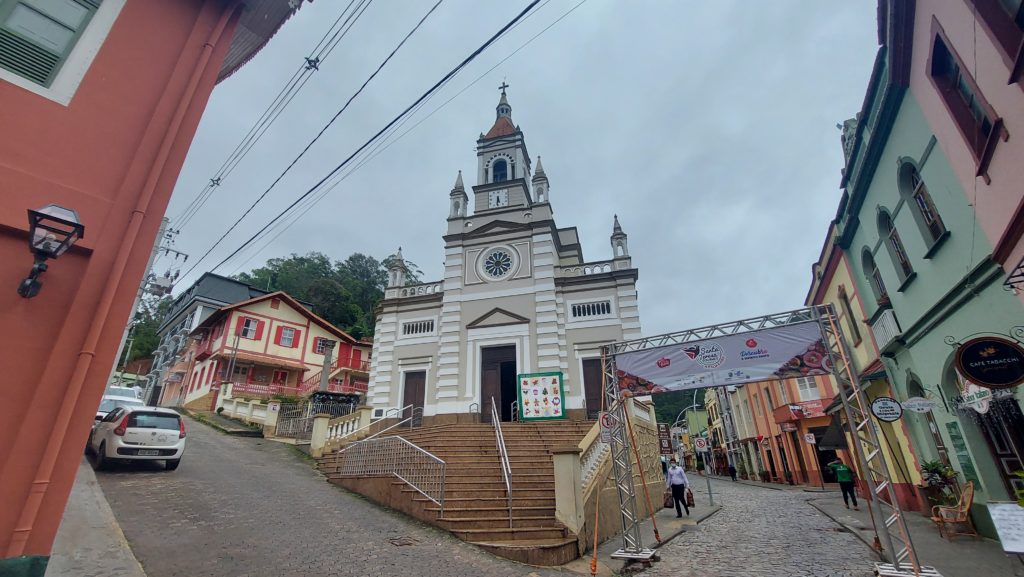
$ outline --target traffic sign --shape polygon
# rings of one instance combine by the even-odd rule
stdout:
[[[619,421],[612,413],[603,411],[599,413],[600,432],[600,436],[599,440],[604,443],[611,443],[611,439],[612,429],[617,425]]]
[[[694,442],[696,451],[701,452],[706,452],[708,449],[707,440],[703,438],[696,438]]]

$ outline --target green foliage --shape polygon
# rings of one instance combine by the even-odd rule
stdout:
[[[691,390],[676,391],[665,393],[660,393],[653,396],[654,404],[658,422],[672,424],[680,412],[691,407],[696,399],[698,402],[697,408],[703,407],[704,389],[689,389]]]
[[[157,330],[173,300],[169,297],[160,298],[152,297],[145,297],[139,302],[139,307],[134,317],[131,321],[132,325],[130,336],[132,340],[130,349],[126,343],[118,367],[134,360],[151,357],[153,352],[159,344],[159,336]]]
[[[958,474],[953,468],[937,460],[924,462],[921,467],[922,484],[929,487],[935,487],[943,489],[949,488],[955,486]]]
[[[387,281],[387,268],[386,264],[394,255],[380,261],[366,255],[355,253],[343,261],[333,261],[323,253],[311,252],[302,256],[294,254],[286,258],[269,259],[263,266],[235,276],[238,280],[268,291],[283,291],[300,300],[310,303],[315,313],[358,339],[372,336],[375,323],[375,308],[382,297]],[[405,260],[412,283],[418,279],[419,268]]]

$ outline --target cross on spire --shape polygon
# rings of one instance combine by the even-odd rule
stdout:
[[[499,86],[499,88],[502,92],[502,96],[506,94],[506,89],[511,86],[506,83],[508,82],[503,81],[502,85]]]

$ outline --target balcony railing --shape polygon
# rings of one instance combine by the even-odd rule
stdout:
[[[870,326],[877,346],[879,350],[883,350],[899,336],[902,332],[897,319],[892,309],[885,309]]]
[[[561,267],[561,272],[562,276],[582,276],[606,273],[611,273],[614,269],[614,261],[599,261],[601,262],[586,263],[579,265]]]

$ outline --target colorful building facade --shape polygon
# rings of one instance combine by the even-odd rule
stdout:
[[[125,0],[69,0],[62,2],[11,0],[0,11],[0,117],[0,180],[3,184],[0,223],[0,286],[0,324],[5,328],[0,355],[9,372],[0,409],[0,489],[5,505],[0,511],[0,574],[9,570],[42,575],[100,398],[106,385],[171,193],[213,86],[249,61],[302,2],[267,2],[243,3],[224,0],[183,0],[171,2],[129,2]],[[43,284],[36,297],[24,298],[15,290],[33,267],[27,211],[53,204],[76,212],[85,234],[39,277]]]

